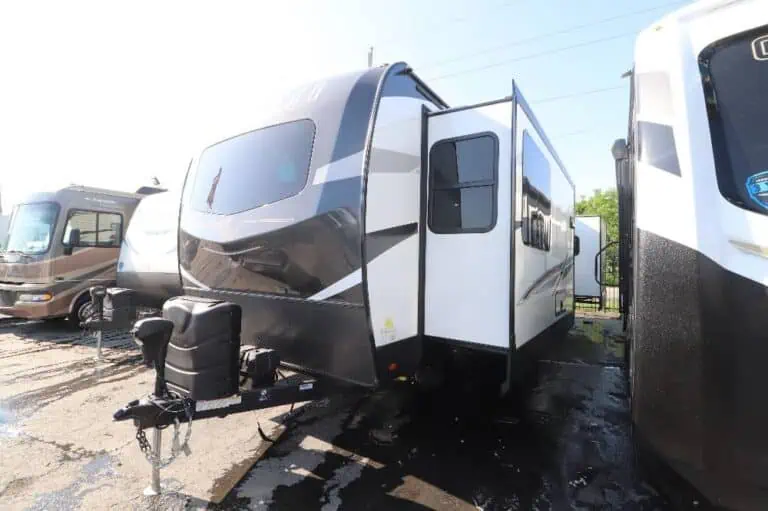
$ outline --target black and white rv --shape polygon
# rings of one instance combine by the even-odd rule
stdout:
[[[282,361],[308,372],[367,386],[414,370],[427,344],[444,343],[507,355],[558,328],[564,333],[573,321],[574,186],[559,158],[514,83],[508,98],[467,107],[450,108],[404,62],[327,79],[292,92],[274,115],[254,125],[254,129],[206,147],[192,163],[183,191],[179,235],[180,267],[185,294],[217,298],[238,303],[243,309],[243,342],[279,350]]]
[[[768,6],[765,1],[701,1],[671,14],[639,34],[635,49],[628,139],[614,143],[620,201],[622,296],[630,311],[632,416],[640,435],[679,472],[715,501],[740,508],[765,508],[768,471],[768,406],[763,398],[768,381],[768,205]]]

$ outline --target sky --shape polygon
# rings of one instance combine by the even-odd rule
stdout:
[[[192,1],[52,2],[2,2],[0,9],[0,185],[5,211],[25,193],[73,183],[133,191],[156,175],[165,186],[179,186],[192,156],[203,146],[253,127],[249,123],[280,91],[300,83],[367,66],[368,47],[374,46],[374,65],[404,61],[453,107],[508,96],[514,78],[576,183],[577,195],[590,195],[593,189],[615,187],[611,142],[626,135],[629,91],[622,74],[631,68],[635,34],[665,14],[689,2],[662,0],[391,0],[380,2],[360,0],[308,0],[200,2]]]

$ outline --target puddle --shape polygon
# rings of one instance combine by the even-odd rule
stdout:
[[[16,422],[16,418],[14,414],[5,408],[0,403],[0,442],[5,438],[12,438],[17,437],[20,433],[19,429],[15,426]]]

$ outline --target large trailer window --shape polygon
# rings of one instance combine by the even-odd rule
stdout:
[[[768,33],[768,25],[715,43],[703,51],[699,59],[706,98],[718,185],[722,195],[737,206],[768,215],[768,140],[765,129],[768,118]]]
[[[228,215],[251,209],[296,195],[303,189],[307,181],[315,132],[314,122],[305,119],[259,129],[226,140],[209,147],[201,155],[195,175],[191,196],[191,205],[196,210],[209,213]]]
[[[119,247],[121,242],[122,222],[122,217],[120,214],[78,210],[71,212],[67,221],[64,232],[63,240],[64,244],[68,244],[70,239],[70,235],[73,229],[79,229],[80,233],[80,242],[78,246],[89,247]]]
[[[480,232],[490,231],[496,223],[496,196],[498,157],[498,142],[494,134],[481,134],[441,141],[433,146],[430,152],[430,202],[428,223],[431,230],[437,234]]]
[[[551,193],[550,189],[551,173],[550,165],[548,160],[528,133],[523,131],[522,177],[523,181],[522,190],[522,237],[524,244],[540,250],[550,251],[551,224]]]
[[[10,252],[21,252],[27,254],[43,254],[49,249],[52,236],[54,231],[59,210],[59,206],[53,203],[31,203],[17,206],[13,211],[7,239],[6,250]]]

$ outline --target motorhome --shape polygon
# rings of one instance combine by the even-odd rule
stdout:
[[[89,288],[96,285],[114,285],[118,255],[125,227],[143,195],[79,186],[69,186],[55,191],[30,194],[13,208],[3,250],[0,254],[0,314],[33,319],[46,319],[67,317],[78,323],[83,319],[90,301]]]
[[[159,309],[168,298],[181,294],[181,281],[179,270],[177,243],[180,200],[180,191],[163,191],[142,199],[132,217],[121,245],[117,268],[116,286],[120,288],[128,288],[135,291],[134,304]]]
[[[388,378],[411,372],[432,347],[450,346],[514,357],[517,351],[538,340],[563,334],[573,322],[574,184],[517,86],[511,82],[508,98],[452,109],[404,62],[329,78],[293,91],[272,116],[254,124],[251,130],[214,143],[197,154],[185,181],[179,224],[179,258],[184,294],[227,300],[242,306],[242,342],[276,349],[283,363],[302,371],[370,387]]]
[[[764,1],[700,1],[670,14],[638,35],[631,78],[629,136],[614,143],[620,204],[622,295],[629,307],[631,414],[641,439],[715,503],[740,509],[765,509],[768,484],[768,414],[763,392],[768,385],[767,359],[768,303],[768,148],[764,127],[768,114],[768,12]]]
[[[591,216],[581,215],[576,217],[575,235],[580,241],[580,252],[575,261],[575,297],[576,301],[596,303],[599,309],[603,309],[604,290],[601,284],[605,279],[605,266],[604,255],[601,251],[606,245],[606,236],[607,232],[605,220],[599,216]]]

